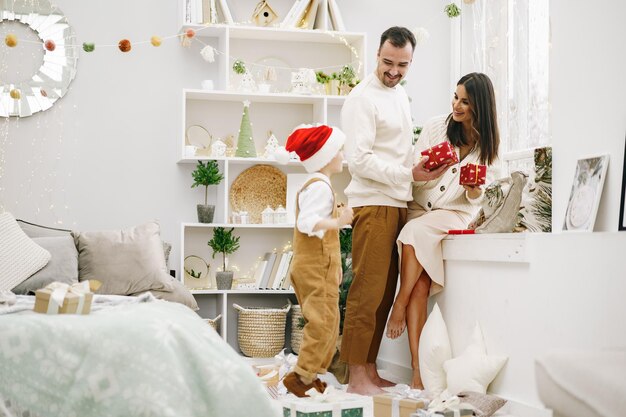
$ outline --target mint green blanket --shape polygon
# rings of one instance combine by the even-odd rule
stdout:
[[[280,408],[272,401],[250,366],[214,331],[193,312],[183,305],[162,301],[119,305],[95,311],[88,315],[47,315],[28,312],[0,315],[0,414],[55,417],[116,416],[229,417],[274,417],[280,415]]]

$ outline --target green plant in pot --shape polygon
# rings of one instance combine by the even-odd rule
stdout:
[[[204,204],[197,204],[198,221],[201,223],[210,223],[213,221],[215,206],[213,205],[208,205],[208,185],[217,185],[222,181],[224,177],[219,171],[219,166],[215,160],[210,160],[206,162],[206,164],[199,160],[196,168],[192,173],[193,181],[192,188],[201,186],[205,186],[205,195]]]
[[[232,284],[234,272],[226,270],[226,255],[231,254],[238,250],[240,246],[240,237],[233,235],[234,228],[227,230],[223,227],[217,227],[213,229],[213,238],[207,242],[208,246],[213,250],[212,257],[214,260],[216,254],[221,253],[222,255],[222,270],[216,272],[216,282],[219,290],[228,290],[232,288]]]

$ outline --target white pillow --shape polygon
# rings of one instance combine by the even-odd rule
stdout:
[[[13,217],[10,213],[4,213],[0,215],[0,291],[10,290],[28,278],[47,264],[51,257],[50,253],[38,245],[23,232]]]
[[[473,391],[485,394],[488,386],[491,383],[507,360],[506,356],[489,356],[487,354],[482,332],[479,323],[476,323],[470,344],[461,355],[444,363],[444,367],[447,377],[447,390],[450,395],[455,395],[462,391]]]
[[[419,341],[419,347],[418,349],[420,373],[424,387],[428,391],[436,397],[445,390],[447,385],[446,376],[444,369],[443,363],[451,359],[451,346],[446,325],[444,321],[438,304],[435,304],[423,328]]]

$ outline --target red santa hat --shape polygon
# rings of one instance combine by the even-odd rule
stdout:
[[[326,125],[310,126],[312,125],[299,125],[291,134],[288,138],[285,147],[287,151],[296,153],[299,157],[303,165],[307,172],[314,172],[318,171],[325,166],[335,157],[342,147],[345,141],[345,136],[343,132],[337,128],[330,127]]]

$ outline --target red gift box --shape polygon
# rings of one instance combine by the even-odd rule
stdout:
[[[451,143],[447,141],[445,141],[421,152],[421,154],[425,156],[429,156],[429,160],[426,162],[425,167],[429,169],[434,169],[442,165],[449,163],[454,163],[458,162],[458,158],[454,149]]]
[[[460,172],[460,178],[459,183],[462,185],[481,185],[485,184],[486,180],[486,175],[487,169],[486,165],[474,164],[469,163],[461,167]]]

